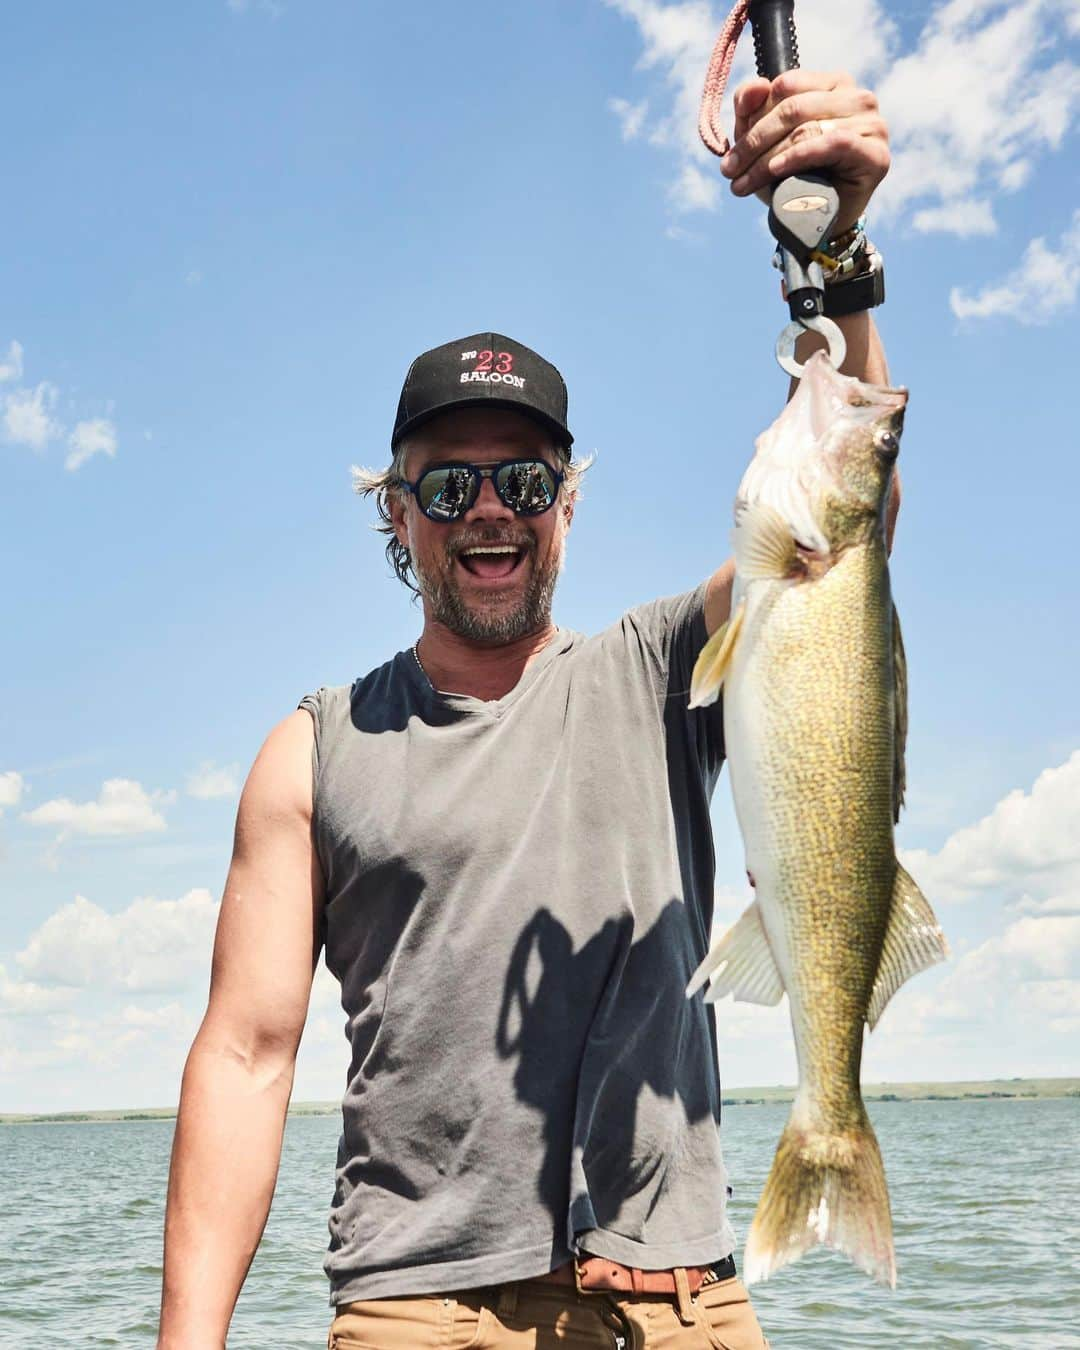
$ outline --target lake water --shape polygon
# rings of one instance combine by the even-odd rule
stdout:
[[[893,1206],[899,1274],[897,1291],[883,1291],[836,1253],[817,1251],[752,1291],[759,1316],[775,1350],[1026,1348],[1032,1350],[1080,1349],[1080,1099],[876,1103],[869,1107],[885,1158]],[[0,1126],[0,1347],[27,1350],[41,1347],[152,1346],[156,1332],[163,1206],[173,1125],[172,1121]],[[287,1126],[280,1179],[268,1227],[235,1313],[229,1346],[274,1350],[325,1347],[329,1313],[321,1264],[338,1128],[334,1117],[294,1118]],[[744,1237],[788,1107],[770,1105],[724,1108],[725,1150],[734,1185],[733,1220]]]

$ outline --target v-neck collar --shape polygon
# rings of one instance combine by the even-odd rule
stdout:
[[[530,660],[518,681],[507,693],[498,699],[486,700],[470,695],[436,690],[412,650],[398,653],[397,659],[400,672],[422,699],[431,706],[465,715],[478,715],[499,719],[526,691],[552,660],[572,647],[578,635],[571,630],[558,627],[550,641]]]

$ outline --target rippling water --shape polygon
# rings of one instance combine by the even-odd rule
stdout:
[[[1080,1099],[1065,1100],[880,1103],[870,1106],[890,1177],[900,1281],[895,1294],[880,1289],[835,1253],[815,1252],[752,1293],[774,1350],[1024,1348],[1032,1350],[1080,1350]],[[173,1123],[149,1121],[0,1127],[0,1346],[26,1350],[49,1346],[152,1346],[156,1331],[163,1205]],[[321,1263],[338,1127],[335,1118],[293,1118],[287,1127],[280,1178],[268,1227],[237,1308],[228,1345],[269,1350],[325,1346],[329,1314]],[[734,1184],[733,1220],[743,1236],[788,1109],[780,1105],[724,1108],[725,1149]]]

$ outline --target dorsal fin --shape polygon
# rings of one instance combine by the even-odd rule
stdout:
[[[898,820],[904,801],[906,782],[905,754],[908,724],[908,687],[906,658],[899,620],[895,605],[893,605],[892,616],[893,669],[894,681],[894,749],[893,804],[894,822]]]

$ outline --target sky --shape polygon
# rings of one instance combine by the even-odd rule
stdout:
[[[757,435],[778,413],[787,389],[771,350],[785,318],[760,203],[735,199],[695,137],[697,97],[722,10],[701,0],[562,0],[484,7],[307,0],[197,0],[182,6],[42,4],[11,9],[0,61],[6,190],[0,280],[0,814],[0,1112],[170,1105],[206,1001],[211,941],[241,783],[263,737],[311,688],[351,681],[415,640],[421,616],[385,563],[371,507],[350,493],[350,464],[383,465],[402,375],[418,351],[485,328],[509,334],[547,355],[566,375],[577,448],[594,452],[555,609],[561,625],[595,633],[638,602],[692,588],[727,556],[732,497]],[[901,455],[904,500],[891,570],[910,668],[909,805],[898,832],[900,854],[941,917],[954,957],[902,989],[867,1042],[863,1074],[869,1081],[1080,1074],[1080,721],[1077,699],[1075,328],[1080,267],[1080,13],[1074,0],[884,5],[875,0],[799,0],[803,66],[848,69],[877,91],[892,131],[893,167],[872,208],[870,232],[886,258],[888,300],[879,317],[894,379],[912,390]],[[725,1088],[795,1080],[788,1011],[719,1003],[720,1071]],[[340,1097],[348,1059],[336,987],[320,968],[296,1076],[296,1100]],[[731,922],[749,899],[725,776],[715,796],[718,927]],[[750,68],[747,34],[735,75]]]

